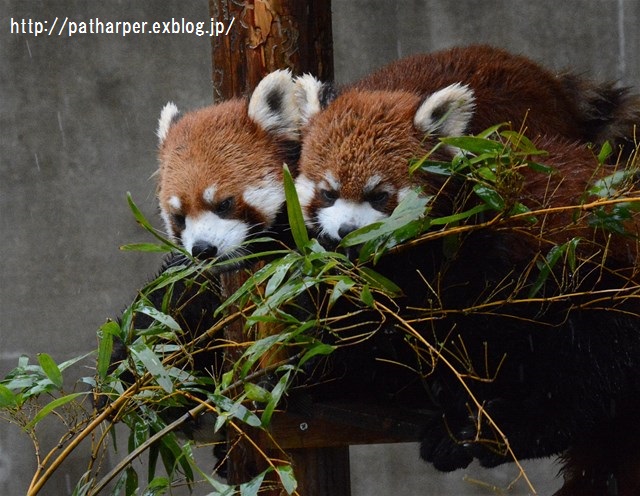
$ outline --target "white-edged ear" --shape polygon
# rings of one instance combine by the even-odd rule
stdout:
[[[335,93],[331,85],[323,83],[310,74],[306,74],[296,78],[296,90],[295,94],[296,100],[300,113],[302,126],[306,125],[312,117],[328,105],[335,97]]]
[[[156,133],[159,139],[159,143],[162,144],[165,139],[172,124],[178,120],[180,114],[178,109],[176,105],[172,102],[168,102],[163,108],[158,122],[158,127]]]
[[[475,105],[475,94],[469,86],[460,83],[456,83],[435,92],[426,98],[415,113],[414,120],[414,125],[419,130],[432,135],[449,136],[459,136],[464,134],[473,116]]]
[[[249,101],[248,112],[249,117],[266,131],[295,140],[299,140],[299,127],[300,115],[294,95],[296,87],[292,77],[291,70],[277,70],[264,77],[256,87]]]

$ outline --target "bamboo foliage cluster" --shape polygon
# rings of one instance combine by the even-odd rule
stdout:
[[[99,345],[95,353],[58,364],[46,353],[38,354],[37,364],[22,356],[16,368],[0,381],[0,417],[20,427],[32,440],[38,467],[29,487],[29,496],[40,493],[44,485],[83,439],[92,439],[92,454],[73,494],[79,496],[98,494],[109,485],[111,494],[168,494],[176,484],[208,484],[212,494],[258,494],[268,478],[276,480],[288,494],[297,494],[295,474],[285,455],[274,458],[252,444],[265,460],[266,470],[242,485],[230,485],[209,468],[200,467],[193,456],[193,443],[175,434],[204,412],[213,414],[212,434],[220,434],[215,442],[226,444],[227,432],[245,433],[246,426],[267,431],[273,416],[279,414],[291,389],[314,379],[312,371],[342,345],[367,346],[371,331],[361,332],[351,327],[360,312],[368,321],[389,322],[402,333],[418,359],[413,364],[403,364],[427,381],[437,363],[442,365],[469,391],[469,402],[493,429],[483,440],[516,459],[505,436],[467,386],[475,381],[492,381],[500,371],[500,364],[475,363],[467,354],[463,337],[450,347],[424,329],[450,313],[509,313],[520,305],[547,305],[579,295],[582,306],[638,296],[638,288],[630,280],[620,288],[590,292],[577,283],[582,266],[605,268],[607,246],[585,259],[580,247],[586,241],[577,237],[561,244],[544,243],[524,273],[489,291],[467,308],[448,308],[439,301],[438,276],[423,282],[431,305],[405,314],[393,303],[402,292],[402,283],[377,272],[376,264],[386,256],[401,256],[405,250],[438,242],[446,257],[455,255],[460,237],[480,229],[513,229],[525,236],[544,236],[545,217],[559,210],[572,212],[577,222],[584,218],[593,228],[624,236],[637,236],[625,224],[640,207],[633,169],[603,165],[612,150],[604,146],[599,156],[600,167],[611,167],[611,173],[595,182],[580,204],[549,208],[532,207],[522,200],[522,169],[549,176],[556,171],[544,164],[545,153],[520,134],[494,127],[477,136],[442,139],[441,145],[461,150],[453,162],[434,162],[427,156],[410,164],[410,173],[428,172],[465,185],[465,197],[456,200],[454,212],[439,217],[430,210],[434,199],[416,191],[406,196],[390,217],[347,235],[336,252],[328,251],[307,234],[291,177],[286,169],[285,188],[290,225],[295,246],[246,256],[264,261],[241,288],[215,308],[216,323],[198,336],[186,335],[169,306],[175,291],[185,286],[191,295],[209,291],[218,294],[215,263],[192,260],[184,251],[184,263],[170,267],[148,284],[118,320],[109,320],[99,329]],[[127,452],[110,472],[101,465],[118,421],[129,427]],[[182,250],[152,227],[129,198],[135,219],[156,238],[156,242],[128,246],[124,249],[173,252]],[[57,418],[67,431],[55,447],[41,445],[39,427],[44,418]],[[200,372],[192,370],[194,361],[206,351],[223,357],[230,349],[241,350],[240,358]],[[95,375],[82,378],[69,390],[64,377],[89,358],[95,357]],[[222,332],[229,322],[242,318],[247,330],[245,343],[229,343]],[[115,365],[110,362],[115,341],[126,344],[129,358]],[[146,480],[130,463],[146,450],[149,454]],[[350,314],[344,317],[332,311],[343,301],[349,302]],[[153,305],[148,295],[161,290],[165,296],[161,306]],[[355,247],[360,254],[355,261],[344,254]],[[141,314],[150,324],[142,328],[136,324]],[[255,330],[264,325],[278,332],[262,333]],[[531,486],[523,469],[519,475]],[[251,240],[258,247],[264,239]]]

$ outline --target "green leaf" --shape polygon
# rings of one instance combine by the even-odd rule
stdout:
[[[278,264],[274,264],[275,269],[272,276],[269,279],[265,288],[264,292],[265,296],[271,296],[274,292],[280,285],[285,278],[291,266],[295,261],[292,259],[287,259],[284,263]]]
[[[302,212],[292,176],[286,164],[283,167],[285,196],[287,208],[287,212],[293,238],[298,250],[303,251],[309,240]]]
[[[566,256],[571,270],[575,270],[576,262],[575,254],[577,245],[580,241],[580,238],[572,238],[571,240],[561,245],[557,245],[551,248],[547,254],[544,260],[540,265],[540,272],[529,292],[529,298],[532,298],[536,296],[545,284],[551,274],[553,269],[559,260]]]
[[[160,387],[161,387],[168,393],[173,393],[173,384],[170,376],[168,372],[164,367],[159,357],[147,346],[143,342],[138,342],[133,344],[130,348],[133,355],[140,360],[147,370],[153,377]]]
[[[15,394],[8,388],[1,384],[0,385],[0,408],[12,408],[17,407],[19,403],[18,398],[19,400],[19,395]]]
[[[370,285],[392,297],[397,297],[402,295],[402,289],[392,281],[369,267],[363,266],[359,268],[363,277]]]
[[[143,228],[149,232],[163,244],[186,255],[189,255],[184,249],[159,233],[149,222],[134,202],[130,193],[128,191],[127,196],[127,202],[136,220]]]
[[[361,301],[366,305],[371,308],[373,308],[375,302],[372,294],[370,290],[369,285],[364,285],[361,292],[360,297]]]
[[[251,383],[245,383],[244,387],[247,399],[257,402],[262,403],[266,403],[270,401],[272,396],[270,392],[264,388],[258,385]]]
[[[297,481],[295,478],[293,469],[291,465],[276,465],[276,471],[285,490],[289,495],[293,494],[297,487]]]
[[[126,477],[125,492],[126,496],[133,496],[137,493],[139,488],[137,472],[129,465],[126,471]]]
[[[346,247],[359,245],[371,241],[377,241],[392,234],[397,230],[405,226],[411,222],[424,217],[426,206],[432,197],[423,196],[417,190],[410,190],[394,210],[388,218],[382,220],[363,227],[350,233],[341,240],[340,245]]]
[[[606,161],[612,154],[613,153],[613,149],[611,145],[608,141],[605,141],[605,142],[602,146],[597,158],[600,165],[603,165]]]
[[[530,154],[546,153],[537,149],[531,140],[530,140],[520,132],[511,130],[507,130],[500,132],[501,136],[507,139],[513,149]]]
[[[459,213],[441,217],[431,219],[431,225],[435,226],[439,225],[456,224],[461,221],[488,210],[490,207],[485,204],[480,204],[468,210]]]
[[[142,494],[142,496],[158,496],[166,493],[170,486],[170,482],[168,478],[164,477],[157,477],[151,481],[147,487],[147,488]]]
[[[493,188],[483,184],[476,184],[473,188],[473,190],[485,203],[487,205],[494,210],[499,211],[503,211],[505,207],[505,202],[501,195]]]
[[[221,411],[220,416],[226,415],[237,419],[253,427],[260,427],[261,425],[260,419],[251,411],[242,404],[244,397],[242,397],[238,400],[234,401],[224,395],[214,394],[209,396],[210,398]]]
[[[440,140],[447,145],[455,147],[467,152],[468,152],[478,155],[489,152],[501,152],[504,150],[504,146],[499,142],[485,138],[473,136],[463,136],[459,137],[448,137],[440,138]]]
[[[51,356],[45,353],[40,353],[36,356],[38,357],[38,361],[43,371],[52,383],[59,389],[61,389],[63,384],[63,379],[62,374],[59,368]]]
[[[336,346],[329,345],[321,342],[317,342],[310,347],[303,356],[300,360],[299,365],[300,366],[304,365],[308,361],[316,356],[325,356],[331,354],[336,348]]]
[[[550,166],[537,162],[531,161],[527,161],[526,163],[527,167],[531,169],[532,171],[549,175],[555,172],[556,169]]]
[[[420,169],[421,171],[437,175],[450,176],[453,174],[453,168],[451,163],[449,162],[431,161],[425,160],[420,162]]]
[[[174,247],[167,245],[161,245],[153,243],[134,243],[120,246],[120,250],[125,251],[151,252],[158,253],[164,253],[172,251]]]
[[[86,393],[74,393],[67,395],[63,396],[52,401],[40,409],[34,417],[24,428],[24,430],[28,431],[34,428],[37,424],[54,410],[72,401],[81,396],[86,395]]]
[[[153,307],[145,305],[141,303],[134,307],[134,311],[147,315],[157,321],[174,331],[181,331],[180,325],[176,322],[174,318],[164,313]]]
[[[335,303],[341,296],[352,288],[356,283],[350,278],[345,276],[337,280],[332,289],[328,303],[328,308],[331,309]]]
[[[239,488],[241,496],[257,496],[262,485],[266,474],[270,469],[263,472],[248,482],[241,484]]]
[[[101,326],[100,330],[101,332],[101,337],[98,349],[98,354],[97,365],[96,367],[98,376],[101,380],[105,379],[111,364],[111,356],[113,348],[113,337],[120,335],[120,327],[115,321],[109,321]]]
[[[264,409],[260,420],[260,424],[265,427],[269,425],[272,415],[286,390],[289,382],[291,371],[288,371],[283,374],[271,392],[271,398]]]
[[[588,189],[589,194],[597,196],[601,198],[610,198],[617,193],[617,188],[621,185],[628,179],[630,172],[626,170],[620,170],[594,182],[593,186]]]

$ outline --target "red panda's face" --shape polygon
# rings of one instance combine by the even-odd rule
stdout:
[[[341,95],[324,110],[312,117],[305,131],[296,187],[307,225],[330,244],[334,244],[351,231],[388,217],[412,186],[429,187],[417,176],[411,176],[409,172],[410,160],[422,157],[436,141],[425,135],[434,124],[440,125],[441,109],[431,103],[431,110],[425,120],[416,121],[428,100],[423,103],[418,95],[402,92],[361,91],[353,90]],[[430,125],[422,126],[428,120]]]
[[[290,152],[297,149],[297,114],[290,102],[294,86],[289,71],[278,71],[266,77],[256,89],[249,104],[243,100],[236,99],[189,113],[179,119],[174,105],[168,104],[161,115],[158,133],[160,137],[158,183],[158,195],[162,217],[169,234],[195,257],[229,259],[242,254],[245,241],[257,234],[269,231],[284,203],[284,194],[282,182],[282,165],[295,156]]]
[[[282,145],[248,118],[246,102],[236,99],[186,115],[171,127],[160,149],[159,196],[162,215],[170,234],[195,256],[219,257],[234,254],[253,233],[267,230],[273,223],[284,201],[282,186],[282,165],[285,161]]]

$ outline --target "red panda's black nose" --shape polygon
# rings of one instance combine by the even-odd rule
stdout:
[[[357,226],[352,224],[343,224],[339,227],[338,231],[338,235],[339,235],[341,239],[345,237],[348,234],[357,229]]]
[[[216,257],[218,251],[217,246],[204,242],[196,242],[193,246],[191,251],[193,256],[198,259],[203,260]]]

